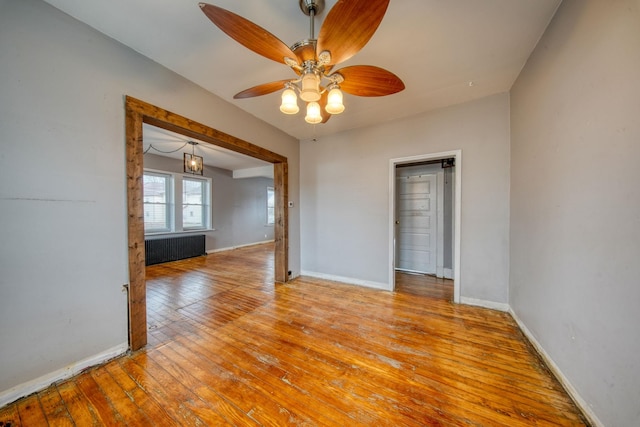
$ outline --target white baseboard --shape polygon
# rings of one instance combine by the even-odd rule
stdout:
[[[352,278],[327,274],[303,270],[301,273],[302,276],[307,276],[333,281],[340,282],[346,284],[356,285],[371,288],[385,290],[389,290],[389,286],[387,283],[375,282]]]
[[[496,310],[505,312],[509,312],[510,308],[509,304],[505,303],[501,303],[484,300],[465,297],[461,297],[460,302],[463,304],[477,306]]]
[[[601,422],[592,410],[590,406],[580,395],[568,379],[562,372],[560,369],[531,332],[524,324],[511,308],[509,308],[509,312],[518,325],[521,330],[542,358],[547,366],[562,385],[567,392],[577,405],[593,427],[604,427],[604,423]]]
[[[443,272],[444,278],[449,279],[453,279],[453,270],[449,268],[444,268]]]
[[[577,391],[537,340],[536,338],[515,313],[509,304],[476,299],[466,297],[462,297],[460,303],[493,309],[509,313],[513,318],[527,339],[534,347],[549,368],[570,396],[593,427],[604,427],[604,424],[599,420],[586,401],[580,395]]]
[[[209,254],[226,251],[233,250],[240,248],[268,243],[272,243],[276,240],[270,239],[272,240],[267,240],[263,241],[250,243],[241,245],[234,246],[222,248],[207,250],[206,253]]]
[[[26,396],[44,389],[53,383],[70,378],[75,375],[92,366],[98,365],[112,359],[125,353],[129,347],[128,343],[123,343],[119,345],[106,350],[98,354],[89,357],[78,362],[72,363],[63,368],[50,373],[30,381],[20,384],[0,393],[0,407]]]

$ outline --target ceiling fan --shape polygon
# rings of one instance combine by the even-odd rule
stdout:
[[[269,94],[283,89],[281,111],[286,114],[295,114],[299,111],[297,96],[307,103],[307,113],[305,119],[308,123],[325,123],[332,115],[341,113],[344,109],[342,92],[363,97],[385,96],[402,91],[405,87],[401,79],[394,74],[380,67],[365,65],[349,66],[333,71],[336,65],[350,58],[362,49],[373,35],[384,17],[390,0],[339,0],[329,12],[321,27],[317,39],[314,34],[314,17],[324,10],[325,0],[299,0],[300,10],[310,18],[310,37],[297,42],[290,47],[262,27],[234,13],[214,5],[203,3],[198,4],[207,17],[224,32],[239,43],[258,54],[277,62],[286,64],[297,74],[295,78],[266,83],[241,91],[235,95],[234,100]]]

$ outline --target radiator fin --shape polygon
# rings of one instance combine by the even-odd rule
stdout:
[[[186,236],[152,239],[145,240],[145,264],[150,265],[205,255],[205,235],[192,235]]]

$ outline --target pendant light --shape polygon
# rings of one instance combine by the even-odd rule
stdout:
[[[203,157],[195,155],[195,145],[198,145],[198,143],[194,141],[188,141],[186,142],[192,146],[192,153],[183,153],[183,168],[184,172],[196,175],[203,175]]]

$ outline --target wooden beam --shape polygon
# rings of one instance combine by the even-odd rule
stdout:
[[[275,271],[275,282],[286,283],[289,277],[288,270],[288,178],[288,164],[284,162],[274,164],[274,177],[275,203],[275,227],[274,231],[275,237],[275,252],[274,257]]]
[[[127,105],[125,115],[126,139],[127,206],[128,230],[129,287],[128,297],[129,301],[129,344],[131,349],[135,351],[145,346],[147,342],[145,268],[144,235],[143,202],[143,155],[142,132],[142,116]]]
[[[271,151],[218,130],[212,128],[187,118],[128,96],[126,96],[127,104],[132,110],[143,116],[143,122],[149,124],[221,147],[271,163],[287,162],[287,158]]]

